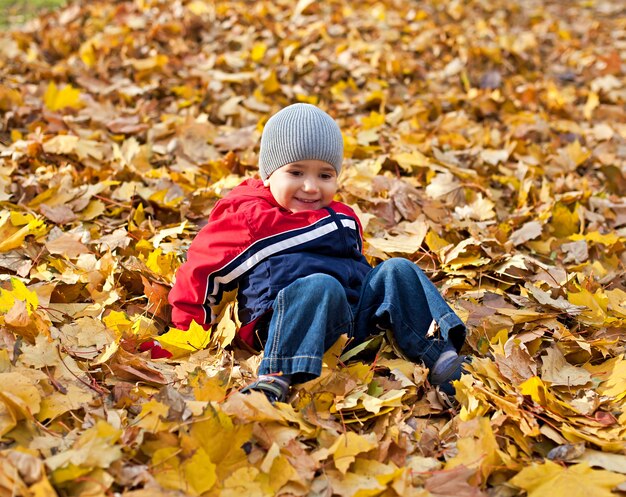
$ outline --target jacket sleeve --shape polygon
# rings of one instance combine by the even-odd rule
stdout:
[[[232,290],[237,287],[237,256],[243,252],[249,244],[251,237],[246,217],[231,203],[222,200],[216,204],[209,218],[208,224],[202,228],[190,245],[186,262],[181,265],[176,274],[176,279],[168,298],[172,308],[172,323],[176,328],[186,330],[194,320],[208,330],[216,316],[216,310],[225,292]]]

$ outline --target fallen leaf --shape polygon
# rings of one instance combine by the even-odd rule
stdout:
[[[83,106],[83,104],[80,98],[81,94],[79,89],[75,88],[70,84],[66,84],[60,90],[54,82],[50,82],[43,97],[45,105],[51,110],[54,111],[61,110],[68,107],[73,108],[79,108]]]
[[[541,376],[543,380],[555,385],[574,386],[579,386],[588,384],[592,379],[591,374],[586,370],[582,368],[574,366],[568,363],[566,359],[557,347],[553,347],[546,350],[546,354],[542,359],[543,364]]]
[[[566,468],[547,460],[544,464],[534,464],[524,469],[511,479],[509,483],[526,491],[529,497],[535,497],[544,496],[548,492],[556,497],[564,496],[571,497],[584,497],[590,495],[601,497],[609,497],[613,495],[611,491],[614,487],[626,481],[626,477],[608,471],[591,469],[588,464],[582,463]]]
[[[509,239],[516,246],[520,245],[530,240],[532,240],[542,235],[543,229],[541,223],[534,221],[529,221],[520,228],[512,233]]]
[[[486,497],[486,494],[477,487],[467,482],[477,471],[460,465],[452,469],[438,472],[426,480],[424,486],[430,493],[438,497]]]

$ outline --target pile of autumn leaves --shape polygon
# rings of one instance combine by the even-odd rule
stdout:
[[[113,491],[137,497],[180,493],[190,495],[482,496],[487,495],[609,495],[626,482],[626,363],[624,359],[626,232],[626,80],[624,69],[626,29],[612,1],[579,6],[471,2],[375,3],[358,6],[337,1],[292,4],[139,0],[75,4],[0,37],[0,203],[0,437],[0,496],[98,495]],[[404,360],[384,334],[346,355],[341,340],[327,353],[321,378],[296,388],[289,404],[270,405],[262,395],[237,393],[254,375],[260,358],[235,346],[236,308],[229,301],[211,335],[194,325],[189,331],[170,330],[159,339],[174,358],[154,361],[137,346],[163,332],[168,322],[167,293],[190,242],[218,198],[255,170],[259,132],[269,115],[294,100],[320,104],[337,118],[345,135],[346,162],[339,196],[360,214],[365,230],[365,252],[373,263],[391,256],[406,256],[425,269],[469,327],[467,351],[476,357],[457,386],[456,407],[428,385],[426,369]]]

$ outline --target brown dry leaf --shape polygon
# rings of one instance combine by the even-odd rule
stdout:
[[[82,254],[87,254],[91,251],[80,241],[82,237],[80,234],[65,233],[46,243],[45,247],[51,254],[64,256],[70,259],[75,259]]]
[[[129,134],[133,134],[145,131],[150,127],[146,124],[140,123],[139,116],[127,116],[125,117],[119,117],[109,121],[106,125],[109,130],[114,133]]]
[[[125,380],[146,382],[147,384],[160,385],[166,384],[168,380],[161,372],[151,366],[150,362],[134,354],[132,354],[120,348],[115,353],[112,359],[108,361],[108,365],[118,378]]]
[[[145,276],[141,275],[142,280],[144,287],[144,291],[148,300],[149,304],[146,311],[153,315],[157,316],[165,321],[169,321],[169,306],[167,298],[169,292],[169,288],[156,282],[150,282]]]
[[[541,236],[543,229],[541,223],[534,221],[529,221],[520,228],[512,233],[510,237],[510,241],[516,246],[517,246]]]
[[[51,221],[56,224],[65,224],[76,220],[77,216],[70,207],[66,205],[62,205],[53,207],[49,207],[45,204],[40,204],[40,211],[45,217]]]
[[[592,376],[588,371],[581,367],[577,367],[569,364],[558,347],[552,347],[546,351],[546,355],[542,359],[543,364],[541,376],[543,380],[555,385],[574,386],[582,386],[586,385],[592,381]]]
[[[476,471],[461,465],[452,469],[439,472],[426,480],[424,486],[430,493],[438,497],[486,497],[487,494],[483,493],[477,486],[469,485],[468,480],[474,476]]]
[[[507,356],[496,355],[495,361],[502,375],[509,379],[513,385],[519,385],[533,376],[537,375],[537,366],[533,360],[527,349],[513,344],[507,351]]]

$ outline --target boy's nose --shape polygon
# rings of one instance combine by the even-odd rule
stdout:
[[[309,192],[318,190],[318,186],[316,181],[312,179],[306,179],[303,184],[303,190]]]

